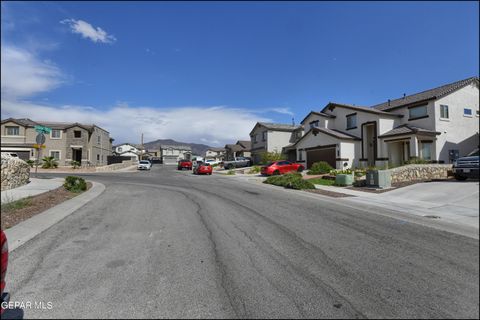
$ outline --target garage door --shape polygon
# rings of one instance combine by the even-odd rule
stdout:
[[[324,161],[328,163],[334,168],[336,167],[336,157],[335,152],[336,148],[332,146],[332,148],[323,149],[311,150],[307,151],[307,169],[310,168],[313,163],[321,161]]]
[[[177,163],[177,156],[164,156],[163,159],[163,164],[168,165],[176,165]]]
[[[12,153],[17,154],[18,157],[23,160],[29,160],[30,156],[30,151],[25,151],[7,150],[2,150],[2,154],[3,152],[8,153]]]

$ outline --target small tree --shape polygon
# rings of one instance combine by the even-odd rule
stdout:
[[[333,170],[333,167],[331,165],[324,161],[321,161],[313,163],[311,168],[308,172],[309,175],[321,174],[328,173],[332,170]]]
[[[49,157],[45,157],[41,160],[43,161],[42,168],[47,168],[45,169],[52,168],[56,168],[58,167],[58,163],[56,159],[54,157],[50,156]]]
[[[285,160],[285,155],[281,153],[275,152],[264,152],[262,153],[261,154],[261,163],[265,164],[265,163],[277,161],[281,160]]]

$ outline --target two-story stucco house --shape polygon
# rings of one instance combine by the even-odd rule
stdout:
[[[207,149],[205,154],[205,158],[206,160],[223,161],[225,157],[225,152],[226,154],[225,148],[218,148],[212,147],[208,149]]]
[[[225,147],[225,160],[232,160],[236,157],[250,157],[251,155],[251,141],[247,140],[239,140],[234,144],[226,144]]]
[[[35,160],[37,157],[37,151],[34,147],[36,140],[37,133],[34,128],[38,124],[52,129],[50,134],[46,134],[45,148],[40,150],[40,158],[47,156],[53,156],[58,162],[60,166],[69,166],[73,160],[80,162],[83,165],[92,165],[99,166],[107,164],[107,156],[112,155],[112,143],[113,139],[109,137],[109,132],[93,124],[89,125],[77,123],[66,123],[54,122],[34,121],[30,119],[16,119],[10,118],[1,121],[1,152],[13,152],[17,153],[19,157],[25,160]]]
[[[251,141],[251,156],[254,163],[256,164],[261,161],[262,154],[266,152],[283,153],[285,152],[284,148],[294,143],[302,136],[303,132],[302,126],[298,125],[281,124],[258,122],[256,124],[250,133]],[[293,159],[295,161],[295,153]]]
[[[416,158],[439,163],[451,163],[455,154],[462,156],[479,146],[479,81],[477,76],[432,89],[369,107],[365,107],[330,102],[320,112],[312,111],[302,121],[305,133],[291,148],[295,148],[298,162],[306,162],[307,169],[316,161],[326,161],[336,168],[397,165]]]
[[[186,145],[161,145],[160,148],[162,160],[162,164],[173,165],[177,165],[178,161],[183,159],[190,160],[192,153],[191,147]]]
[[[138,161],[139,157],[142,153],[141,147],[138,146],[134,144],[128,143],[124,143],[119,145],[115,146],[115,154],[121,156],[130,157],[136,161]]]

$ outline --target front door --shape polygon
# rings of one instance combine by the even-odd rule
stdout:
[[[82,149],[72,149],[73,151],[72,160],[76,161],[81,163],[82,159]]]
[[[369,166],[374,166],[375,164],[375,147],[376,141],[375,126],[373,125],[369,125],[365,128],[366,132],[366,136],[365,134],[366,142],[366,154]]]

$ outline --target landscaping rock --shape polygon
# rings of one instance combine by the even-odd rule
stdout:
[[[7,190],[19,187],[28,183],[30,175],[30,166],[24,161],[16,157],[12,157],[8,155],[2,154],[1,157],[1,191]]]

